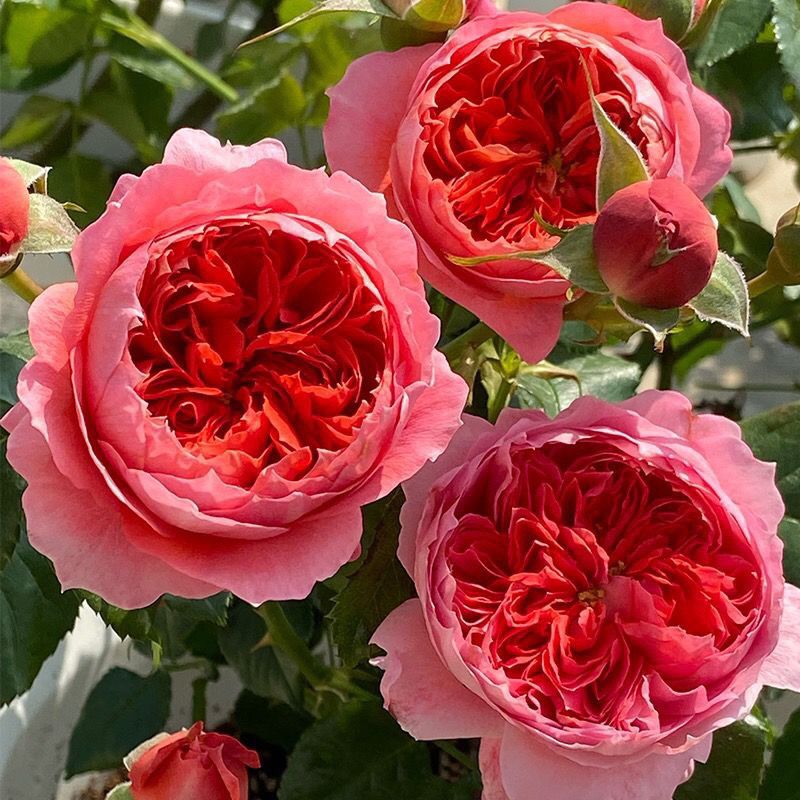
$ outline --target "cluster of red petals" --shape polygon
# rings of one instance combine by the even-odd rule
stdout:
[[[453,603],[465,641],[486,652],[493,667],[504,674],[513,697],[523,697],[532,710],[566,728],[599,724],[625,731],[657,731],[672,724],[676,697],[691,694],[704,680],[704,667],[757,629],[763,599],[763,570],[737,523],[717,505],[707,489],[640,461],[607,441],[588,438],[574,444],[551,443],[534,450],[520,446],[510,448],[503,471],[492,458],[484,461],[477,476],[480,491],[468,494],[458,505],[458,522],[447,539],[445,560],[455,581]],[[486,508],[487,492],[493,502]]]
[[[591,109],[589,83],[603,108],[641,151],[652,177],[677,177],[702,197],[727,173],[731,160],[729,115],[722,106],[693,85],[683,51],[665,36],[659,21],[645,21],[623,8],[578,2],[561,7],[546,15],[525,12],[486,14],[458,28],[446,43],[367,55],[352,64],[341,83],[331,90],[331,112],[324,134],[329,163],[388,195],[398,216],[412,228],[420,245],[422,275],[438,289],[465,306],[502,335],[527,361],[536,362],[548,353],[557,339],[567,284],[543,265],[530,261],[486,261],[467,268],[453,263],[450,256],[476,257],[546,249],[556,242],[540,221],[563,228],[594,220],[597,213],[595,187],[600,142]]]
[[[647,392],[616,406],[591,398],[580,398],[554,420],[537,411],[504,410],[495,426],[470,416],[439,460],[406,482],[399,555],[420,595],[393,611],[372,639],[387,653],[376,662],[385,670],[381,688],[388,710],[416,738],[480,737],[484,800],[527,800],[540,796],[571,800],[665,800],[691,773],[693,761],[707,759],[713,731],[748,713],[763,684],[800,689],[800,591],[784,583],[778,525],[785,510],[774,483],[774,467],[757,461],[742,441],[739,427],[725,418],[695,415],[688,400],[675,392]]]
[[[670,133],[653,113],[648,120],[612,60],[599,51],[558,37],[517,37],[500,40],[494,47],[478,49],[456,73],[442,65],[429,76],[433,88],[420,110],[422,161],[430,181],[440,185],[457,221],[469,230],[474,241],[505,242],[533,250],[547,248],[554,240],[536,218],[564,229],[593,220],[596,213],[596,177],[601,143],[593,117],[586,66],[589,70],[594,93],[614,122],[655,163],[663,159],[664,150],[672,146]]]
[[[350,444],[363,420],[374,406],[374,393],[387,366],[388,314],[381,298],[364,272],[326,242],[310,242],[251,220],[211,226],[170,243],[151,257],[138,292],[143,311],[143,321],[129,333],[132,360],[145,376],[136,388],[154,415],[165,417],[184,448],[210,464],[229,482],[250,486],[265,467],[280,462],[285,477],[295,480],[307,473],[321,450],[338,451]]]
[[[224,734],[203,731],[203,722],[197,722],[189,729],[158,738],[151,747],[138,754],[130,770],[131,790],[135,800],[247,800],[249,795],[247,767],[256,768],[261,764],[257,753],[247,748],[234,738]]]

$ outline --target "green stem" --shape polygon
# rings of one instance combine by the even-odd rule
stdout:
[[[334,675],[334,671],[324,665],[315,657],[301,637],[295,631],[278,602],[269,602],[262,605],[259,609],[259,613],[266,622],[269,634],[273,644],[285,653],[295,664],[311,685],[316,688],[330,684]]]
[[[501,412],[506,406],[512,389],[514,384],[510,381],[504,378],[501,383],[496,394],[491,399],[487,410],[489,422],[495,423]]]
[[[44,290],[41,286],[28,276],[21,268],[17,268],[8,275],[2,278],[5,285],[29,304],[33,302]]]
[[[472,771],[476,770],[476,765],[474,759],[464,753],[452,742],[444,740],[436,740],[435,743],[438,748],[456,761]]]
[[[774,279],[769,270],[748,281],[748,291],[751,298],[756,297],[774,288],[780,284]]]
[[[658,388],[662,390],[668,390],[672,388],[676,356],[671,339],[667,338],[664,343],[664,350],[658,355],[659,368]]]
[[[205,724],[207,715],[207,687],[209,682],[208,678],[204,676],[200,676],[192,682],[192,722],[202,721]]]
[[[604,298],[603,295],[590,293],[586,293],[577,299],[567,304],[564,309],[564,320],[585,320],[591,317],[592,313]]]
[[[486,341],[494,335],[494,332],[483,322],[477,324],[441,348],[441,350],[451,364],[457,362],[465,350],[469,347],[475,347]]]

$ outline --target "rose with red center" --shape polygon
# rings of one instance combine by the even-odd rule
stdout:
[[[596,212],[596,179],[600,142],[591,107],[587,69],[597,98],[613,120],[639,148],[653,177],[677,176],[702,196],[725,174],[731,162],[729,115],[717,102],[693,86],[682,51],[664,35],[659,22],[645,22],[626,10],[609,6],[578,2],[545,15],[522,12],[485,15],[459,28],[446,43],[369,55],[353,63],[342,82],[331,91],[331,115],[324,134],[330,164],[351,174],[371,188],[386,191],[397,214],[414,229],[421,250],[423,275],[437,288],[471,310],[502,335],[530,362],[547,355],[558,335],[567,284],[539,263],[510,260],[465,267],[452,264],[450,256],[475,257],[551,248],[557,241],[547,226],[570,227],[595,220]]]
[[[28,482],[24,500],[31,543],[52,559],[64,587],[81,586],[122,607],[144,606],[164,592],[196,598],[227,589],[254,603],[307,596],[315,581],[328,577],[357,553],[362,526],[360,506],[384,495],[443,450],[457,426],[467,389],[434,349],[440,328],[425,304],[413,237],[403,226],[387,218],[383,201],[344,175],[305,171],[287,164],[281,144],[269,140],[248,148],[223,146],[205,133],[183,130],[169,142],[163,163],[120,180],[105,215],[81,234],[73,253],[78,283],[50,287],[30,308],[30,335],[38,354],[20,373],[18,405],[6,416],[9,460]],[[59,509],[58,526],[50,518],[54,503]]]
[[[774,484],[774,467],[758,462],[742,442],[737,425],[716,416],[693,416],[689,402],[677,393],[649,392],[616,407],[592,398],[580,399],[553,421],[540,412],[505,410],[496,426],[470,417],[441,459],[404,485],[408,500],[402,512],[401,558],[420,595],[391,613],[373,638],[388,654],[377,661],[386,671],[381,687],[387,706],[405,729],[418,738],[480,737],[485,800],[527,800],[538,795],[568,800],[665,800],[690,773],[693,761],[707,758],[712,732],[747,713],[763,684],[800,689],[800,590],[784,584],[777,527],[784,509]]]
[[[260,765],[259,755],[228,735],[203,731],[203,722],[197,722],[189,729],[169,735],[163,734],[137,748],[125,761],[130,764],[131,792],[134,800],[248,800],[248,778],[247,767],[256,768]]]

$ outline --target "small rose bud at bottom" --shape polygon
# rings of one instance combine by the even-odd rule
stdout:
[[[666,178],[636,183],[614,194],[599,213],[594,230],[594,248],[600,273],[613,294],[627,301],[651,308],[673,308],[682,306],[699,294],[709,281],[718,254],[717,235],[714,221],[700,199],[680,179]]]
[[[28,233],[30,198],[24,180],[7,159],[0,157],[0,257],[13,253]]]

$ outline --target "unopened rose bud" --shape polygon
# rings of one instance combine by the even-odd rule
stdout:
[[[682,306],[699,294],[709,281],[718,253],[717,234],[714,222],[701,200],[679,179],[667,178],[633,184],[613,195],[598,215],[594,230],[594,245],[599,271],[612,293],[630,302],[653,308],[673,308]]]
[[[454,28],[467,19],[496,12],[497,8],[492,0],[385,0],[385,4],[405,22],[415,28],[430,31],[446,31]]]
[[[780,285],[788,286],[800,284],[800,204],[782,216],[777,225],[774,246],[767,263],[767,272],[774,282]]]
[[[0,158],[0,257],[13,254],[28,233],[30,197],[23,179],[7,159]]]

